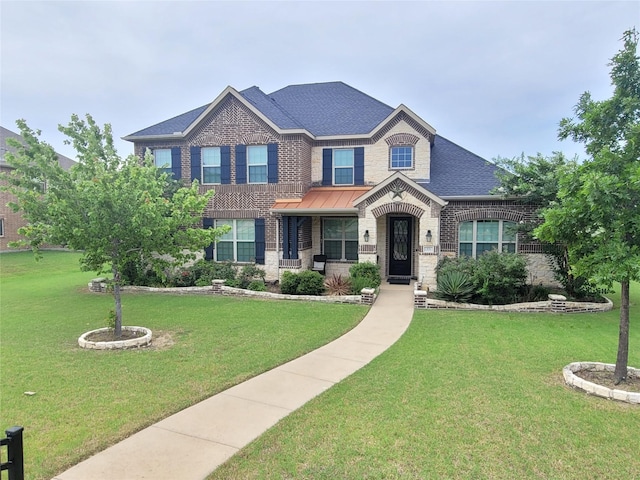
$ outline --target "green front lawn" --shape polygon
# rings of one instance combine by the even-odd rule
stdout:
[[[408,332],[393,346],[374,361],[288,417],[243,450],[209,477],[215,479],[456,479],[640,479],[640,407],[588,396],[564,386],[561,370],[564,365],[577,360],[616,362],[619,309],[603,314],[553,315],[450,311],[417,311]],[[630,365],[640,367],[640,327],[635,321],[640,313],[640,284],[632,285]]]
[[[0,430],[16,425],[25,426],[25,471],[28,479],[48,479],[92,454],[169,415],[242,381],[314,349],[345,333],[359,322],[368,311],[364,306],[297,302],[278,302],[226,297],[143,294],[124,294],[123,299],[124,324],[150,327],[161,348],[115,352],[88,351],[77,348],[77,338],[86,331],[106,326],[107,315],[114,302],[110,295],[88,293],[86,286],[94,274],[79,271],[78,254],[63,252],[45,252],[43,261],[36,263],[31,253],[0,254]],[[36,392],[32,397],[23,392]]]

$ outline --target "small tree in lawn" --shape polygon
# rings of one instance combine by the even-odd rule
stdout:
[[[536,229],[536,234],[542,241],[557,242],[567,245],[571,265],[576,275],[581,275],[610,288],[615,281],[621,284],[621,300],[618,351],[614,375],[617,384],[626,380],[629,342],[629,281],[640,281],[640,59],[637,55],[638,36],[636,29],[623,33],[624,47],[611,59],[611,77],[614,88],[613,96],[607,100],[594,102],[588,92],[583,94],[575,108],[577,119],[562,119],[558,135],[563,139],[568,138],[584,143],[589,158],[574,170],[561,175],[557,203],[544,210],[544,223]]]
[[[17,200],[11,205],[14,210],[21,210],[28,224],[18,231],[26,239],[13,245],[28,245],[37,253],[42,245],[63,245],[82,252],[81,269],[112,274],[115,309],[115,337],[121,337],[122,317],[120,289],[122,268],[129,262],[142,260],[163,277],[171,267],[193,258],[219,235],[219,230],[199,228],[204,208],[214,192],[199,195],[197,181],[189,187],[172,185],[176,182],[155,167],[149,152],[142,163],[134,154],[123,160],[115,151],[110,124],[101,129],[89,114],[84,121],[74,114],[68,126],[58,126],[76,150],[78,163],[68,171],[62,170],[52,147],[38,139],[39,132],[32,131],[23,120],[17,122],[26,145],[12,141],[17,153],[7,153],[6,160],[14,169],[4,177]]]

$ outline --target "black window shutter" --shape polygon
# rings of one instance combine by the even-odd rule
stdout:
[[[332,185],[333,176],[332,173],[332,149],[326,148],[323,151],[322,176],[322,184],[327,186]]]
[[[181,151],[180,147],[172,147],[171,150],[171,171],[175,180],[181,179]]]
[[[231,167],[230,146],[220,146],[221,160],[221,184],[231,184]]]
[[[256,264],[265,265],[265,218],[255,218],[255,260]]]
[[[268,183],[278,183],[278,145],[274,143],[272,144],[268,144]]]
[[[191,181],[197,179],[201,183],[201,147],[192,146],[190,147],[191,169]]]
[[[364,185],[364,147],[358,147],[354,149],[354,185]]]
[[[247,184],[247,169],[246,146],[244,145],[236,145],[236,184]]]
[[[208,260],[213,260],[214,256],[214,245],[212,242],[209,246],[205,247],[205,259]],[[214,224],[214,219],[210,218],[203,218],[203,228],[207,229],[212,228],[213,228]]]

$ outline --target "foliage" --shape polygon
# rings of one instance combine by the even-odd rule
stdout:
[[[164,278],[168,269],[195,257],[195,253],[211,243],[221,232],[216,229],[199,229],[203,211],[213,193],[200,194],[197,181],[189,187],[170,187],[171,181],[166,173],[159,174],[148,151],[144,161],[133,155],[122,160],[114,148],[111,127],[107,123],[102,130],[89,114],[84,121],[74,114],[68,126],[59,126],[76,150],[78,163],[68,171],[63,170],[52,147],[38,139],[39,133],[31,130],[23,120],[16,122],[27,145],[8,139],[17,153],[7,153],[6,160],[14,169],[3,175],[8,190],[18,198],[10,207],[21,211],[28,224],[18,232],[26,238],[18,244],[30,246],[36,253],[43,244],[62,245],[82,252],[81,268],[99,273],[111,272],[113,278],[116,319],[115,336],[121,335],[122,317],[120,290],[123,269],[142,258],[159,277]]]
[[[461,296],[476,303],[489,304],[504,304],[518,301],[525,293],[525,286],[527,277],[526,260],[523,256],[512,253],[492,251],[483,253],[478,259],[463,257],[451,258],[446,257],[441,260],[436,270],[437,274],[438,293],[442,285],[445,289],[442,294],[453,301],[463,301],[453,299],[454,296]],[[467,283],[470,283],[471,295],[467,291]]]
[[[266,285],[264,280],[253,280],[245,287],[249,290],[256,291],[265,291],[267,290]]]
[[[298,295],[320,295],[325,291],[324,278],[320,273],[310,270],[306,270],[296,273],[286,270],[283,274],[280,283],[280,289],[283,294]]]
[[[357,263],[352,265],[349,270],[353,290],[357,290],[357,294],[359,294],[362,288],[376,288],[380,286],[381,282],[380,268],[377,264],[370,262],[363,262],[361,263]]]
[[[310,270],[303,270],[298,274],[299,280],[296,291],[297,295],[321,295],[325,292],[324,280],[324,276],[318,272]]]
[[[566,118],[561,121],[559,135],[561,139],[569,138],[584,144],[589,158],[573,171],[563,172],[560,178],[558,201],[543,211],[544,222],[534,233],[543,241],[560,243],[567,246],[569,262],[575,275],[585,277],[599,286],[610,288],[616,281],[621,284],[620,326],[616,374],[619,382],[626,378],[628,350],[629,306],[628,290],[630,281],[640,280],[640,59],[637,55],[638,32],[634,29],[623,34],[624,47],[611,59],[611,76],[614,89],[612,98],[601,101],[594,101],[588,91],[582,94],[575,108],[576,119]]]
[[[528,157],[522,156],[509,159],[499,158],[495,160],[497,165],[501,167],[496,173],[501,185],[492,192],[526,205],[531,205],[535,207],[535,214],[532,218],[524,220],[517,225],[518,233],[527,238],[533,238],[533,231],[542,221],[542,210],[557,202],[561,176],[576,169],[578,165],[577,157],[569,161],[561,152],[554,152],[551,156],[545,157],[540,154]],[[569,296],[580,299],[598,294],[594,287],[586,278],[573,275],[568,260],[567,245],[542,242],[543,250],[550,260],[556,280],[559,281]]]
[[[115,328],[116,317],[115,310],[111,309],[108,314],[106,321],[107,328],[114,330]]]
[[[476,259],[473,280],[481,303],[490,304],[500,304],[517,302],[523,292],[527,277],[527,265],[526,260],[523,256],[512,253],[501,253],[494,250],[483,254]]]
[[[349,294],[351,291],[351,283],[348,278],[344,278],[340,275],[333,274],[333,276],[329,278],[325,281],[325,286],[329,295],[335,295],[340,296]]]
[[[463,303],[468,303],[473,296],[475,289],[471,278],[467,273],[460,271],[449,270],[441,273],[437,276],[437,287],[436,296],[441,299],[448,301]]]

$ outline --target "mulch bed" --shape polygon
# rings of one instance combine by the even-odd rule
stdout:
[[[145,331],[135,331],[127,330],[123,329],[121,337],[116,338],[113,330],[99,332],[95,332],[90,334],[85,337],[86,340],[92,342],[102,342],[121,341],[133,339],[142,337],[145,335]]]
[[[609,388],[622,390],[630,392],[640,392],[640,378],[628,376],[626,382],[615,385],[614,375],[613,372],[603,371],[592,371],[582,370],[573,374],[587,381]]]

